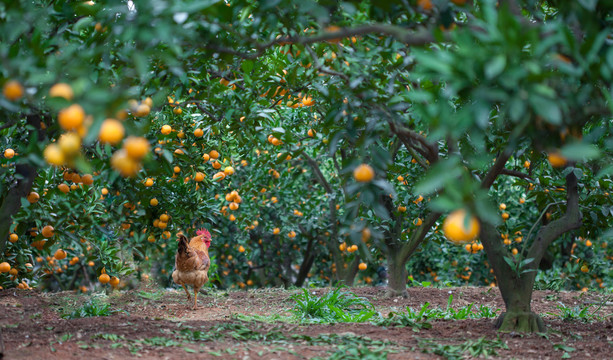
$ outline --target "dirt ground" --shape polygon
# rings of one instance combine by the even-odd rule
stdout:
[[[0,290],[0,358],[7,359],[121,359],[138,357],[148,359],[306,359],[314,358],[353,359],[426,359],[487,357],[509,359],[545,359],[574,358],[613,359],[613,328],[611,299],[596,293],[536,291],[533,297],[533,311],[543,315],[548,333],[530,335],[497,333],[493,327],[494,319],[430,320],[431,328],[385,327],[367,323],[352,323],[301,325],[290,315],[295,302],[289,297],[303,290],[266,289],[245,291],[215,291],[199,296],[200,309],[191,310],[183,292],[144,286],[136,290],[113,292],[109,294],[80,295],[73,293],[39,293],[31,291]],[[345,289],[368,299],[383,316],[392,311],[405,311],[407,306],[417,310],[427,301],[434,307],[446,308],[449,296],[453,295],[452,307],[456,309],[471,304],[488,306],[494,309],[503,309],[502,301],[496,288],[409,288],[409,298],[385,298],[384,289],[369,287]],[[92,297],[97,297],[118,311],[108,316],[68,319],[60,317],[83,305]],[[590,314],[594,312],[601,316],[599,321],[587,322],[580,319],[565,321],[558,316],[561,303],[570,308],[590,306]],[[330,289],[308,289],[312,293],[320,295]]]

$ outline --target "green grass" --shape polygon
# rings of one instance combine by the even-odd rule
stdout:
[[[489,340],[484,337],[476,340],[469,340],[463,343],[455,345],[449,344],[440,344],[430,339],[421,339],[418,346],[422,352],[439,355],[446,359],[453,360],[458,360],[468,358],[477,358],[482,357],[486,358],[492,356],[498,356],[497,350],[502,349],[509,349],[505,342],[499,339],[493,340]]]
[[[296,303],[292,311],[301,323],[327,323],[350,322],[367,322],[378,314],[375,310],[374,306],[365,298],[358,297],[353,293],[349,291],[343,291],[342,288],[338,288],[319,297],[315,295],[310,294],[306,288],[301,293],[290,296]]]
[[[119,311],[111,309],[110,305],[102,302],[94,297],[87,303],[81,307],[76,309],[69,313],[64,313],[60,316],[65,319],[71,319],[91,317],[108,316]]]

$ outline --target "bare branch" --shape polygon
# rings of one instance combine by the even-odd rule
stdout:
[[[512,153],[511,148],[506,148],[502,153],[498,155],[495,162],[490,169],[482,181],[481,187],[485,189],[489,189],[495,181],[500,173],[502,172],[506,163],[510,157]]]
[[[506,175],[515,177],[523,179],[527,179],[532,180],[531,176],[528,174],[524,173],[520,171],[513,170],[504,168],[504,169],[501,170],[500,174],[502,175]]]

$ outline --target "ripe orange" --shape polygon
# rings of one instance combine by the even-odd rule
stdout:
[[[238,251],[241,253],[245,252],[245,248],[241,245],[241,247],[240,245]]]
[[[202,157],[202,159],[206,162],[210,160],[210,158],[209,154],[207,154],[205,153]]]
[[[501,210],[505,210],[506,208],[506,204],[502,203],[499,205],[499,209]]]
[[[443,224],[443,232],[446,238],[452,242],[457,243],[465,243],[473,240],[478,236],[480,229],[479,223],[476,217],[472,216],[468,221],[468,227],[466,227],[466,220],[467,214],[464,209],[458,209],[450,214],[445,220]]]
[[[123,146],[126,151],[128,156],[134,159],[140,160],[148,154],[150,150],[150,146],[148,141],[144,137],[140,137],[130,136],[125,139]]]
[[[166,214],[162,214],[160,217],[160,221],[164,222],[168,222],[169,218],[170,217]]]
[[[235,221],[236,219],[236,218],[232,213],[229,217],[230,222],[231,221]]]
[[[567,159],[557,152],[553,152],[548,154],[548,160],[552,167],[556,168],[565,166],[567,163]]]
[[[174,174],[175,173],[179,173],[181,170],[179,166],[175,166],[173,169]]]
[[[13,149],[9,148],[5,150],[4,155],[5,158],[10,159],[14,157],[15,153],[15,151]]]
[[[60,166],[64,165],[65,161],[65,157],[63,152],[60,147],[56,144],[51,143],[47,146],[43,152],[43,155],[46,161],[51,165]]]
[[[112,287],[116,287],[118,286],[120,281],[118,277],[113,276],[111,277],[109,282]]]
[[[153,179],[149,178],[147,178],[144,184],[146,187],[150,187],[154,185],[154,183]]]
[[[214,161],[211,163],[213,168],[216,169],[220,169],[221,167],[221,163],[219,163],[219,162],[215,160],[216,161]]]
[[[41,233],[44,237],[49,238],[53,236],[54,234],[54,230],[53,226],[49,225],[47,225],[42,229]]]
[[[508,219],[510,215],[508,213],[504,212],[501,215],[501,216],[503,220],[507,220]]]
[[[363,242],[367,242],[370,238],[371,236],[371,232],[369,228],[364,228],[361,233],[361,238]]]
[[[226,176],[225,173],[221,172],[217,172],[213,177],[213,181],[219,182],[223,180],[225,177]]]
[[[6,82],[3,88],[3,93],[6,98],[11,101],[15,101],[22,97],[24,92],[23,86],[17,81],[15,80],[11,80],[7,82]]]
[[[197,182],[202,182],[204,180],[205,176],[205,174],[201,172],[197,172],[194,177],[194,180]]]
[[[168,135],[170,134],[172,130],[171,126],[167,125],[163,125],[161,129],[161,133],[164,135]]]
[[[176,107],[178,108],[174,108],[173,110],[173,113],[177,115],[181,115],[183,111],[181,110],[183,109]]]
[[[143,117],[148,116],[151,110],[150,106],[144,103],[141,103],[134,109],[133,114],[136,117]]]
[[[210,151],[209,154],[210,158],[214,159],[218,159],[220,155],[218,151],[214,150]]]
[[[280,233],[280,229],[278,228],[274,228],[273,230],[273,234],[277,235],[278,234]]]
[[[309,129],[307,133],[308,136],[310,137],[314,137],[316,133],[315,130],[311,129]]]
[[[81,181],[84,185],[88,185],[89,186],[93,184],[93,176],[90,174],[86,174],[81,177]]]
[[[370,165],[366,164],[361,164],[355,168],[353,174],[356,181],[361,182],[369,182],[373,180],[375,175],[375,173],[373,169]]]
[[[587,247],[591,247],[592,246],[592,242],[590,240],[586,240],[585,244]]]
[[[109,192],[107,188],[102,188],[101,190],[101,194],[103,195],[107,195]]]
[[[125,132],[124,128],[121,122],[115,119],[108,118],[104,121],[100,129],[99,138],[100,142],[115,145],[123,139]]]
[[[362,263],[359,264],[359,270],[366,270],[367,268],[367,264],[362,262]]]
[[[142,102],[144,104],[145,104],[151,108],[152,106],[153,108],[153,101],[151,97],[149,97],[145,98]]]
[[[18,235],[14,233],[11,233],[9,236],[9,241],[12,243],[14,243],[18,241]]]
[[[51,87],[49,91],[49,96],[52,97],[61,97],[69,101],[73,99],[74,95],[73,91],[70,85],[69,85],[65,83],[57,83]]]
[[[580,270],[585,273],[589,272],[589,268],[588,266],[584,264],[584,265],[581,266]]]
[[[10,271],[11,269],[11,268],[10,264],[6,262],[2,262],[1,264],[0,262],[0,273],[6,273]]]
[[[157,199],[156,198],[152,198],[150,201],[150,205],[153,206],[157,206],[159,203]]]
[[[239,208],[239,204],[235,202],[231,202],[229,206],[230,210],[234,210],[233,211],[238,209]]]
[[[140,169],[141,166],[139,162],[136,161],[129,157],[125,149],[121,149],[116,151],[111,158],[111,166],[123,176],[128,177],[136,175]]]
[[[531,164],[530,161],[527,160],[524,162],[524,166],[525,168],[529,168]]]
[[[98,279],[99,279],[99,282],[103,284],[107,284],[110,280],[110,276],[107,274],[104,273],[100,275]]]
[[[414,225],[419,226],[421,226],[423,222],[421,218],[417,217],[419,218],[417,218],[413,221]]]
[[[38,193],[34,192],[30,192],[27,197],[28,202],[32,204],[36,203],[39,199],[40,197]]]
[[[224,173],[227,175],[233,175],[235,172],[234,168],[232,166],[228,166],[224,169]]]
[[[195,136],[199,138],[203,136],[204,133],[202,129],[198,128],[196,129],[195,129],[193,133],[194,135]]]
[[[66,258],[67,254],[63,249],[58,249],[54,254],[54,258],[58,260],[62,260]]]
[[[81,145],[81,138],[77,133],[73,132],[69,132],[60,136],[58,141],[58,145],[61,150],[65,156],[70,157],[74,155],[79,152]]]
[[[85,113],[82,107],[78,104],[74,104],[60,111],[58,115],[58,120],[59,124],[64,130],[68,131],[73,130],[77,130],[83,124],[85,117]]]

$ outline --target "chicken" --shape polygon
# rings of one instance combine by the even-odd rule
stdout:
[[[179,235],[179,243],[177,253],[175,259],[175,269],[172,274],[173,281],[182,286],[187,294],[188,302],[192,300],[186,285],[192,285],[194,289],[194,302],[193,309],[197,309],[197,295],[199,290],[208,280],[208,272],[210,265],[210,261],[208,252],[211,242],[211,234],[205,229],[197,230],[197,236],[193,237],[188,243],[187,237],[182,234]]]

